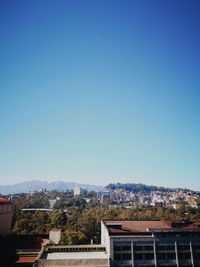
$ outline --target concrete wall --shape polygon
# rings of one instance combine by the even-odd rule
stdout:
[[[101,221],[101,244],[106,246],[106,250],[108,254],[109,258],[110,256],[110,251],[111,253],[110,244],[110,238],[108,230],[103,221]]]
[[[55,266],[56,267],[64,267],[68,266],[79,267],[89,266],[94,267],[109,267],[109,264],[108,259],[76,259],[62,259],[58,260],[39,260],[39,264],[38,267],[47,267],[45,266],[51,267]]]

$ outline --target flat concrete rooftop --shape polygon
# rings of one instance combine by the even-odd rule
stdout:
[[[101,251],[103,252],[97,251],[93,252],[95,251],[82,252],[78,251],[80,252],[60,252],[44,253],[38,262],[38,267],[108,267],[110,266],[109,262],[109,258],[105,251]]]
[[[47,260],[60,259],[108,259],[108,255],[104,252],[55,252],[51,253],[47,253],[46,258]]]

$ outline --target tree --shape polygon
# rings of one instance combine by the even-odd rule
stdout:
[[[51,217],[51,221],[54,226],[54,227],[61,228],[66,224],[67,220],[67,218],[64,212],[62,211],[53,211]]]
[[[61,238],[60,244],[71,245],[76,245],[82,243],[84,238],[86,237],[79,231],[71,230],[67,230],[63,232]]]
[[[29,230],[30,232],[29,220],[24,218],[25,219],[21,219],[17,221],[14,227],[13,232],[17,234],[28,234]]]

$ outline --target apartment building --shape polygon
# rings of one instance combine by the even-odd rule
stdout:
[[[101,243],[106,246],[106,250],[110,259],[110,267],[116,267],[121,266],[125,267],[148,266],[169,266],[174,267],[191,266],[196,267],[200,266],[200,224],[194,223],[171,224],[170,222],[164,221],[101,221]]]

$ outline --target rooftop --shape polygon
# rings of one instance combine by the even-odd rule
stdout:
[[[170,222],[164,221],[125,221],[121,220],[123,221],[104,221],[104,222],[107,227],[109,232],[112,233],[121,233],[119,234],[128,233],[132,233],[149,232],[148,228],[172,228],[172,226]]]
[[[0,198],[0,204],[10,204],[12,203],[8,200],[4,198]]]
[[[200,230],[200,224],[196,223],[187,223],[171,224],[170,222],[162,220],[160,221],[136,221],[126,220],[123,220],[119,221],[103,221],[106,226],[108,230],[110,235],[122,235],[133,234],[137,235],[141,233],[144,233],[148,235],[152,233],[153,232],[160,232],[158,231],[166,232],[170,232],[178,230],[179,232],[182,231],[192,231],[192,229],[198,231]]]
[[[49,253],[46,255],[47,259],[108,259],[108,255],[104,252],[94,252],[89,251],[91,252],[57,252]]]

